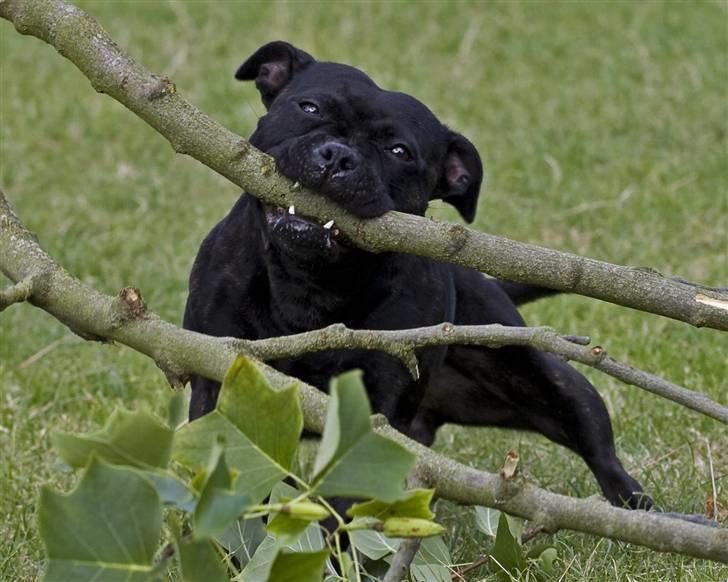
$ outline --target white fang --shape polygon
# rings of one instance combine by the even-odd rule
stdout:
[[[294,205],[290,205],[288,209],[288,213],[292,215],[295,215],[295,209]]]
[[[331,228],[334,224],[334,220],[331,220],[329,221],[323,225],[323,228],[326,229],[331,229]]]

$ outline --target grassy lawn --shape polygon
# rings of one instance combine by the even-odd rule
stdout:
[[[247,136],[264,110],[253,87],[234,82],[233,70],[262,43],[284,38],[321,58],[350,63],[365,69],[380,85],[416,95],[448,124],[468,135],[481,152],[489,176],[475,226],[482,230],[622,264],[646,266],[711,285],[728,285],[728,166],[726,157],[728,45],[728,5],[724,2],[538,2],[468,3],[168,2],[150,0],[134,2],[82,2],[120,44],[149,69],[170,76],[187,98],[231,129]],[[237,188],[191,159],[175,155],[166,141],[115,101],[95,93],[82,75],[45,43],[19,35],[3,20],[0,34],[0,186],[47,250],[75,275],[102,292],[115,293],[126,284],[140,287],[150,307],[169,321],[180,322],[186,293],[186,278],[200,240],[237,198]],[[84,343],[51,317],[27,304],[0,313],[0,580],[35,580],[43,569],[43,551],[36,532],[35,501],[40,484],[71,485],[48,442],[52,429],[79,431],[97,427],[116,406],[162,411],[169,394],[163,377],[151,361],[123,347]],[[721,502],[728,505],[728,435],[724,426],[659,398],[586,370],[609,406],[622,461],[661,505],[673,511],[699,512],[715,486]],[[550,325],[566,333],[589,334],[615,356],[727,403],[728,336],[580,297],[563,297],[527,306],[529,323]],[[552,491],[579,496],[596,495],[597,485],[579,457],[528,433],[446,427],[435,444],[439,450],[471,465],[495,471],[508,448],[516,448],[531,479]],[[727,567],[567,532],[542,537],[558,546],[561,580],[727,580]],[[440,502],[454,561],[471,562],[488,549],[489,540],[474,530],[470,511]],[[431,210],[435,218],[456,219],[440,204]],[[470,579],[488,579],[485,569]]]

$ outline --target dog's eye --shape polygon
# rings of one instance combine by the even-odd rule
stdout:
[[[299,104],[301,109],[305,112],[311,114],[318,114],[319,110],[318,106],[313,103],[305,101]]]
[[[409,161],[412,160],[412,155],[408,148],[402,144],[398,144],[388,149],[389,152],[396,157],[405,161]]]

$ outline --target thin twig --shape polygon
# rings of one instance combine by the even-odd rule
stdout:
[[[462,567],[457,570],[458,575],[462,577],[465,574],[480,567],[484,565],[489,561],[490,557],[489,555],[484,555],[467,565]]]
[[[710,478],[712,489],[712,497],[714,501],[714,508],[713,515],[707,515],[705,516],[718,522],[718,513],[719,507],[717,501],[717,490],[714,470],[713,463],[712,454],[710,445],[710,441],[706,437],[705,441],[706,445],[708,462],[709,466]]]
[[[561,336],[548,327],[509,327],[497,325],[458,326],[448,323],[438,325],[404,330],[352,330],[339,323],[319,330],[286,336],[253,341],[249,340],[230,340],[232,346],[241,352],[265,361],[329,349],[359,349],[378,350],[402,359],[416,378],[417,372],[417,361],[414,352],[420,348],[437,345],[475,345],[493,348],[498,348],[506,345],[531,346],[567,359],[585,364],[627,383],[668,399],[724,423],[728,424],[728,407],[718,404],[706,394],[688,389],[609,357],[602,346],[588,347],[572,341],[573,336]]]
[[[382,582],[400,582],[407,579],[410,566],[420,548],[421,542],[421,538],[409,538],[402,540],[399,547],[392,557],[392,560]],[[408,489],[423,487],[425,484],[424,480],[418,475],[416,471],[413,471],[408,478]]]
[[[381,582],[400,582],[407,579],[407,575],[411,564],[416,554],[419,550],[421,543],[421,538],[410,538],[402,540],[397,551],[392,557],[390,565]]]
[[[500,278],[583,295],[686,322],[692,325],[728,331],[728,293],[701,287],[671,279],[650,268],[620,266],[486,234],[462,226],[395,212],[370,220],[357,219],[323,196],[294,184],[276,171],[273,159],[204,114],[183,98],[171,80],[151,73],[125,54],[91,16],[69,3],[59,0],[6,0],[0,4],[0,16],[12,22],[20,33],[34,35],[50,44],[80,69],[96,90],[117,100],[139,116],[166,138],[177,152],[190,155],[252,194],[272,205],[287,207],[293,204],[301,214],[325,221],[334,218],[339,229],[357,246],[373,252],[389,251],[415,254],[467,266]]]
[[[541,525],[538,525],[533,527],[528,528],[521,536],[521,544],[525,544],[537,536],[545,531],[545,527]]]
[[[437,496],[457,503],[490,507],[542,524],[550,532],[565,528],[642,545],[660,551],[668,551],[728,563],[728,530],[672,518],[666,515],[624,510],[594,499],[577,499],[555,494],[539,488],[519,476],[506,480],[501,475],[476,470],[439,454],[413,441],[380,420],[372,429],[401,444],[417,456],[415,470],[427,486],[434,488]],[[49,282],[43,293],[34,299],[34,304],[75,330],[80,330],[87,336],[125,344],[157,361],[166,361],[187,372],[220,381],[237,356],[228,339],[211,337],[181,329],[161,319],[149,310],[138,318],[116,297],[101,294],[72,276],[39,247],[33,236],[14,215],[4,195],[0,191],[0,270],[14,282],[36,274],[45,273]],[[312,386],[299,381],[299,395],[306,429],[320,434],[324,427],[328,397]],[[293,379],[260,363],[260,371],[276,386],[288,385]]]

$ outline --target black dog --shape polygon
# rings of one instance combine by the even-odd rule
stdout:
[[[475,271],[414,256],[394,253],[372,254],[348,245],[331,220],[323,225],[295,213],[295,209],[272,208],[244,193],[229,214],[213,229],[203,243],[192,270],[184,327],[211,335],[255,339],[298,333],[339,322],[356,329],[404,329],[441,323],[525,325],[513,303],[549,292],[490,279]],[[316,61],[308,54],[282,41],[260,47],[235,73],[238,80],[254,80],[268,111],[249,141],[274,157],[282,174],[329,197],[351,213],[362,218],[378,216],[392,209],[423,216],[430,200],[441,199],[453,205],[469,223],[474,217],[483,172],[479,155],[469,140],[445,127],[424,105],[409,95],[381,90],[366,74],[350,66]],[[324,390],[331,376],[353,368],[362,368],[373,409],[386,415],[394,426],[422,443],[432,444],[437,428],[445,423],[510,427],[537,431],[580,454],[593,472],[606,498],[615,505],[648,508],[653,504],[616,458],[609,416],[597,392],[581,374],[552,355],[524,347],[485,348],[459,346],[426,348],[418,353],[420,379],[415,382],[401,361],[380,352],[338,349],[270,363],[278,369]],[[218,383],[199,377],[193,378],[190,420],[214,409],[219,389]]]

